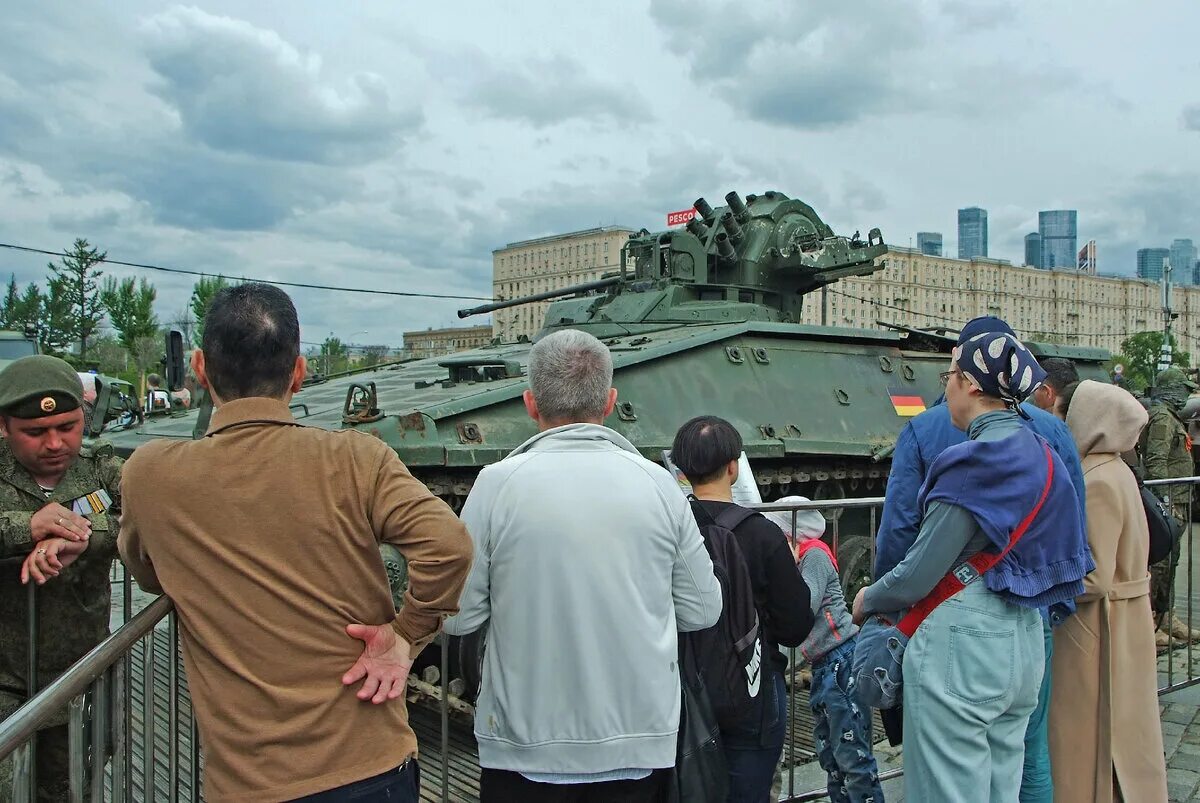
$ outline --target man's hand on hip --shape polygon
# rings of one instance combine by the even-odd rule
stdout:
[[[72,563],[88,548],[89,541],[71,541],[61,538],[49,538],[38,542],[33,551],[26,557],[21,570],[21,582],[26,585],[31,578],[40,585],[57,576]]]
[[[376,705],[397,698],[404,693],[408,676],[413,663],[410,657],[411,646],[398,636],[390,624],[380,625],[349,624],[346,628],[347,635],[365,642],[364,650],[356,663],[342,678],[343,685],[350,685],[360,680],[364,681],[356,696],[361,700],[369,700]]]
[[[71,541],[86,541],[91,535],[91,523],[85,518],[57,503],[52,502],[39,510],[31,518],[31,533],[33,541],[38,542],[50,538],[61,538]]]

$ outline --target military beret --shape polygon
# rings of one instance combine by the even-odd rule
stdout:
[[[74,368],[61,359],[45,355],[33,355],[16,360],[0,371],[0,413],[16,418],[33,419],[56,415],[78,409],[82,404],[82,384]]]

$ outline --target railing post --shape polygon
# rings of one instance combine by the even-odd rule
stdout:
[[[448,803],[449,799],[448,787],[449,781],[449,707],[448,699],[449,689],[449,655],[450,641],[443,631],[439,636],[441,643],[441,684],[440,717],[441,779],[441,803]]]
[[[127,764],[131,751],[128,742],[131,738],[128,719],[129,705],[128,697],[129,693],[128,664],[127,658],[123,658],[113,666],[112,714],[111,727],[113,749],[112,762],[112,780],[111,799],[112,803],[125,803],[129,778]]]
[[[37,584],[31,581],[27,586],[27,627],[28,631],[27,646],[27,699],[32,699],[38,691],[38,642],[39,620],[37,606]],[[17,797],[17,801],[23,799],[34,802],[37,792],[37,733],[28,738],[27,756],[28,760],[26,781],[27,790],[25,798]]]
[[[129,741],[124,750],[123,757],[123,768],[125,788],[121,793],[132,796],[133,780],[133,751],[132,747],[133,729],[133,706],[132,689],[133,673],[132,650],[128,650],[121,659],[124,686],[122,695],[118,698],[122,701],[122,714],[126,737]],[[123,626],[131,620],[133,615],[133,586],[132,577],[122,562],[121,567],[123,574],[122,582],[123,598]]]
[[[35,803],[35,793],[36,783],[32,764],[33,756],[32,750],[34,741],[32,737],[10,754],[13,765],[12,791],[14,803]]]
[[[178,749],[179,733],[178,721],[179,705],[178,692],[179,674],[178,670],[179,646],[177,624],[177,612],[173,609],[168,618],[168,696],[168,799],[177,800],[179,795]]]
[[[789,797],[795,796],[795,775],[796,763],[795,759],[796,743],[796,696],[798,692],[797,681],[798,674],[797,659],[797,652],[795,647],[788,647],[790,679],[789,677],[788,712],[788,759],[786,765],[788,769],[788,793]],[[791,514],[791,526],[788,538],[791,553],[795,557],[798,540],[796,535],[797,527],[797,509],[792,509]]]
[[[155,722],[153,702],[154,698],[154,679],[153,638],[154,630],[153,627],[141,641],[142,649],[143,684],[142,719],[142,800],[153,803],[156,791],[155,778],[155,741],[154,736]]]
[[[189,702],[191,737],[191,773],[190,800],[194,803],[198,803],[200,799],[201,785],[201,760],[199,734],[194,705],[191,704],[189,692]]]
[[[107,670],[94,681],[92,689],[91,754],[90,781],[90,798],[93,803],[104,803],[104,780],[107,757],[110,700],[109,689],[111,670]]]
[[[83,803],[86,773],[86,750],[84,728],[86,703],[84,693],[72,698],[68,705],[68,774],[70,803]]]

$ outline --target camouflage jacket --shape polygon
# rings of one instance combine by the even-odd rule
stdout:
[[[21,585],[19,575],[21,563],[32,549],[30,521],[33,514],[52,501],[70,509],[74,500],[103,488],[112,500],[110,509],[90,515],[92,533],[88,549],[58,577],[35,589],[38,620],[39,688],[43,688],[108,634],[110,603],[109,571],[116,552],[120,506],[120,473],[122,462],[108,446],[84,446],[79,458],[69,469],[48,498],[14,456],[5,441],[0,442],[0,694],[25,696],[27,688],[28,618],[29,586]]]
[[[1143,440],[1142,459],[1145,479],[1150,480],[1193,476],[1194,468],[1187,430],[1177,416],[1164,404],[1151,405],[1149,412],[1149,420]],[[1170,495],[1172,502],[1177,506],[1186,506],[1191,500],[1191,487],[1183,485],[1171,486]],[[1156,489],[1156,494],[1161,495],[1161,489]]]

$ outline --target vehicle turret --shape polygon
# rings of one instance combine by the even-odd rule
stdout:
[[[621,251],[621,269],[616,276],[599,281],[460,311],[460,317],[547,299],[573,295],[577,297],[557,301],[548,308],[544,326],[548,330],[566,327],[583,329],[601,337],[656,330],[686,324],[746,321],[800,323],[805,294],[847,276],[864,275],[880,270],[887,248],[878,229],[872,229],[865,240],[835,235],[809,205],[773,190],[743,199],[734,191],[726,195],[726,206],[714,208],[702,197],[694,203],[698,216],[682,228],[653,233],[643,230],[629,239]],[[578,296],[602,289],[603,295]]]

